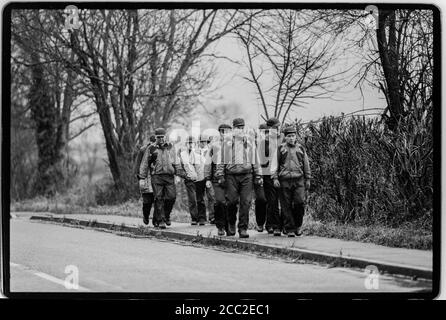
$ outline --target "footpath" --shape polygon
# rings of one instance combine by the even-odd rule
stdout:
[[[249,238],[240,239],[237,234],[233,236],[218,236],[215,225],[193,226],[187,223],[172,222],[172,225],[162,230],[149,226],[144,225],[141,218],[111,215],[73,214],[66,215],[47,213],[33,213],[11,212],[14,217],[28,217],[32,220],[67,224],[95,228],[129,232],[134,234],[168,238],[202,243],[206,245],[218,245],[260,253],[284,255],[292,258],[309,260],[321,263],[330,263],[348,267],[367,268],[381,272],[427,279],[432,279],[433,257],[432,251],[387,247],[370,243],[343,240],[313,236],[306,236],[289,238],[284,235],[276,237],[266,232],[259,233],[255,230],[248,230]]]

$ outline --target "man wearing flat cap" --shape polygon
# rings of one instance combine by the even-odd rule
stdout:
[[[226,187],[228,202],[228,235],[235,235],[235,225],[237,218],[237,208],[239,213],[238,220],[238,230],[240,238],[248,238],[249,234],[247,232],[249,220],[249,211],[252,199],[253,183],[262,184],[263,180],[260,174],[255,145],[254,137],[250,138],[246,133],[244,129],[245,125],[244,119],[240,118],[233,119],[233,133],[229,141],[229,159],[225,158],[225,162],[223,166],[218,168],[217,176],[224,175],[226,182]]]
[[[304,147],[297,142],[297,128],[293,125],[287,127],[283,130],[285,137],[285,143],[280,145],[278,155],[278,167],[272,171],[272,178],[274,182],[274,186],[280,190],[279,195],[284,224],[284,228],[289,237],[300,236],[302,223],[304,214],[305,192],[310,186],[311,173],[307,154]]]
[[[144,179],[150,174],[149,169],[152,168],[152,183],[155,200],[155,210],[154,214],[157,215],[156,220],[158,223],[159,228],[164,229],[171,224],[170,217],[171,212],[176,199],[176,190],[174,176],[179,170],[179,160],[174,149],[172,144],[167,142],[165,138],[166,132],[164,128],[157,128],[155,131],[155,135],[156,141],[146,149],[140,168],[140,177]]]
[[[206,217],[204,197],[204,175],[201,164],[205,161],[201,157],[195,145],[195,141],[193,137],[189,136],[186,141],[186,148],[180,151],[180,158],[181,166],[185,172],[184,181],[187,193],[189,205],[189,211],[191,218],[191,224],[195,225],[199,224],[204,226]]]
[[[213,188],[214,192],[214,212],[215,224],[218,230],[218,235],[221,236],[228,235],[235,235],[228,230],[227,217],[227,209],[226,184],[224,174],[223,148],[225,141],[225,136],[231,136],[232,127],[227,124],[222,124],[218,126],[219,138],[212,141],[209,147],[209,150],[206,155],[204,174],[207,188]]]
[[[139,148],[136,156],[134,169],[134,173],[138,180],[139,184],[140,193],[143,201],[143,205],[142,209],[143,213],[143,223],[148,225],[149,221],[150,212],[154,201],[153,186],[152,188],[151,174],[149,171],[145,179],[143,179],[139,176],[141,164],[144,154],[147,148],[156,141],[155,136],[151,135],[148,143]],[[153,215],[152,222],[155,227],[158,225],[155,218],[155,212]]]
[[[203,183],[206,197],[206,206],[208,213],[208,220],[210,224],[215,224],[214,208],[215,204],[215,192],[211,183],[206,185],[204,181]],[[198,147],[199,152],[204,159],[206,159],[210,150],[211,137],[205,134],[201,134],[199,137],[199,149]],[[202,163],[203,171],[205,163]]]

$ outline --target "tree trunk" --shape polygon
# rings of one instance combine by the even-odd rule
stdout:
[[[65,143],[61,136],[62,132],[58,128],[59,124],[57,111],[54,100],[51,95],[51,89],[45,77],[44,70],[37,53],[32,51],[31,58],[33,65],[31,68],[32,79],[32,83],[29,94],[29,101],[31,112],[31,116],[35,124],[35,132],[38,151],[38,158],[37,173],[34,182],[34,190],[37,194],[46,195],[53,195],[57,189],[59,184],[64,182],[61,164],[61,160],[63,159],[62,152]]]
[[[389,103],[388,107],[390,113],[390,117],[387,121],[387,124],[390,130],[396,131],[399,122],[404,115],[404,109],[402,104],[400,83],[398,77],[399,65],[396,38],[396,25],[395,11],[379,11],[379,23],[377,31],[376,29],[379,53],[387,86],[385,94],[387,96]],[[386,36],[386,20],[388,23],[388,40]]]

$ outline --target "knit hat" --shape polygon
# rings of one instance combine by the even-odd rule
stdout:
[[[280,120],[277,118],[274,117],[267,119],[266,124],[270,127],[276,127],[280,125]]]

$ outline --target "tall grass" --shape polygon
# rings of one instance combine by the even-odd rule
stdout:
[[[379,120],[362,117],[346,118],[325,117],[319,124],[311,124],[306,128],[300,127],[300,132],[311,162],[313,181],[308,204],[314,209],[316,217],[323,221],[335,221],[343,223],[355,222],[364,225],[376,224],[393,227],[397,227],[403,223],[412,223],[425,230],[432,230],[432,214],[433,178],[432,164],[433,158],[433,141],[431,119],[425,113],[416,118],[408,118],[397,132],[389,131]]]

